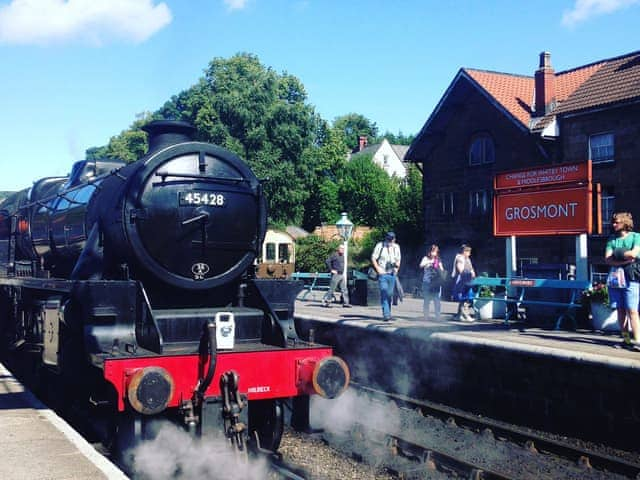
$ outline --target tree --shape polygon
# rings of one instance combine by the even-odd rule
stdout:
[[[383,139],[387,139],[390,144],[401,145],[410,145],[413,141],[415,137],[415,134],[408,135],[404,135],[400,130],[397,135],[387,131],[380,136],[376,137],[373,141],[373,143],[381,143]]]
[[[362,115],[355,113],[349,113],[349,114],[338,117],[334,120],[333,127],[343,134],[345,143],[351,152],[359,147],[359,136],[366,136],[369,143],[377,136],[377,128],[376,123],[371,121]]]
[[[395,177],[389,177],[386,172],[372,161],[371,155],[356,155],[349,161],[343,170],[339,183],[339,199],[344,209],[355,223],[383,228],[393,228],[398,221],[398,192],[401,182]]]
[[[310,235],[296,241],[296,270],[304,272],[322,272],[326,271],[326,260],[337,247],[340,242],[336,241],[326,242],[316,235]]]
[[[324,222],[334,221],[342,210],[338,197],[339,189],[337,181],[346,164],[347,148],[339,132],[335,129],[324,129],[322,144],[309,147],[304,151],[302,164],[310,168],[310,194],[305,205],[305,213],[303,223],[303,227],[310,230]]]
[[[406,177],[403,182],[398,195],[399,222],[395,229],[402,238],[409,239],[417,246],[423,242],[424,230],[424,225],[423,220],[424,216],[423,207],[422,182],[422,175],[413,163],[408,169]]]
[[[128,162],[132,162],[138,159],[144,155],[148,149],[147,136],[145,132],[140,129],[154,118],[149,112],[145,112],[137,115],[136,119],[130,127],[119,134],[110,138],[109,142],[106,146],[89,148],[86,152],[87,159],[91,159],[95,160],[105,158],[119,159]]]
[[[318,119],[312,106],[307,103],[307,94],[301,82],[295,77],[286,73],[279,75],[271,69],[263,66],[255,55],[241,53],[228,59],[216,58],[210,62],[204,77],[196,85],[174,97],[159,110],[160,116],[177,118],[191,122],[196,126],[200,138],[204,141],[216,143],[235,152],[250,165],[259,178],[269,178],[265,185],[265,192],[269,203],[270,221],[302,224],[304,207],[312,189],[314,168],[306,163],[312,157],[302,155],[304,151],[316,143],[315,136],[318,130]]]

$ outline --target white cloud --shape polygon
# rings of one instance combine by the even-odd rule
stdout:
[[[88,42],[93,45],[102,45],[112,40],[122,40],[137,43],[143,42],[156,32],[171,22],[172,18],[170,10],[165,3],[154,4],[155,0],[12,0],[8,5],[0,6],[0,44],[46,45],[53,43],[62,43],[77,40]]]
[[[572,27],[593,17],[605,14],[609,14],[632,5],[640,3],[640,0],[576,0],[573,9],[564,12],[562,19],[562,24],[569,27]]]
[[[247,4],[248,0],[224,0],[224,2],[228,9],[232,11],[235,10],[240,10],[245,8]]]

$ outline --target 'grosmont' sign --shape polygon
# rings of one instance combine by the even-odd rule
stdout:
[[[590,162],[576,164],[569,164],[497,174],[493,183],[496,189],[494,197],[494,236],[523,236],[592,233],[592,195]]]

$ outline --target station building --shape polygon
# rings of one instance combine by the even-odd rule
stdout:
[[[603,256],[611,212],[618,210],[631,211],[640,230],[640,50],[624,55],[598,61],[555,73],[549,52],[540,53],[538,67],[533,76],[465,68],[460,69],[410,147],[405,160],[422,165],[425,241],[439,243],[449,257],[461,243],[471,243],[476,271],[505,274],[505,238],[493,237],[493,178],[499,172],[592,160],[593,184],[600,184],[602,204],[601,234],[594,233],[588,236],[589,266],[594,278],[606,270]],[[542,236],[517,238],[517,252],[520,263],[575,264],[576,236]]]

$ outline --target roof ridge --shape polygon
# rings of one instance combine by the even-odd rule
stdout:
[[[607,63],[640,54],[640,50],[636,50],[636,51],[621,55],[609,58],[599,60],[580,66],[558,72],[556,72],[556,75],[559,75],[572,72],[578,70],[595,66],[603,63]]]
[[[534,79],[534,76],[530,75],[517,74],[515,73],[501,72],[490,70],[474,68],[463,67],[462,70],[469,71],[467,72],[472,71],[485,73],[503,75],[513,77],[518,77],[528,79]]]

